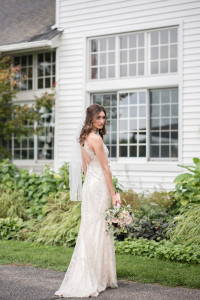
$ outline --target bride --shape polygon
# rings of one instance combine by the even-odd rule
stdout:
[[[62,297],[97,297],[99,293],[109,287],[113,288],[117,287],[115,253],[113,237],[111,233],[106,232],[107,226],[104,214],[105,210],[109,208],[111,204],[110,196],[114,205],[121,201],[117,199],[114,191],[111,174],[107,159],[108,155],[108,150],[106,146],[103,142],[103,136],[106,132],[106,123],[107,119],[105,110],[101,105],[93,104],[88,107],[86,111],[86,116],[80,133],[78,146],[82,163],[82,166],[85,177],[84,183],[81,192],[78,177],[81,178],[78,174],[77,162],[73,161],[70,169],[70,173],[76,172],[76,175],[70,174],[71,181],[70,196],[72,201],[74,197],[82,200],[81,211],[81,222],[78,236],[74,252],[72,256],[71,261],[59,290],[54,294]]]

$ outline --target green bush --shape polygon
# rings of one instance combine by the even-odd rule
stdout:
[[[50,197],[47,202],[43,207],[43,218],[34,223],[25,222],[25,227],[17,234],[17,239],[23,240],[50,245],[61,245],[74,246],[76,242],[77,237],[80,224],[81,216],[81,202],[72,202],[69,198],[69,192],[67,191],[65,192],[59,192],[55,195]]]
[[[196,205],[192,205],[187,207],[187,209],[180,214],[173,218],[169,224],[167,230],[167,235],[170,239],[171,240],[175,240],[178,242],[182,243],[186,242],[199,244],[200,246],[200,205]]]
[[[149,240],[141,238],[135,240],[127,239],[121,242],[115,240],[115,247],[116,253],[123,254],[132,254],[138,256],[142,256],[152,258],[156,258],[165,260],[174,261],[185,263],[200,264],[200,252],[199,245],[193,244],[176,244],[170,241],[164,240],[157,242],[153,240]]]
[[[0,218],[0,238],[1,240],[4,239],[6,240],[14,238],[17,232],[21,231],[20,230],[23,226],[23,220],[19,218],[13,218],[7,217],[9,218]]]
[[[194,165],[192,166],[185,166],[179,165],[182,167],[190,171],[190,173],[186,173],[178,175],[175,179],[174,181],[176,185],[175,187],[176,191],[174,192],[174,196],[176,200],[180,203],[181,206],[186,206],[191,203],[200,204],[200,162],[199,158],[193,158]]]
[[[39,219],[43,217],[42,213],[42,209],[47,200],[49,196],[58,192],[61,191],[69,190],[69,177],[68,164],[66,163],[63,165],[58,174],[51,170],[49,166],[46,165],[42,173],[39,175],[35,173],[29,174],[28,170],[18,168],[7,159],[0,163],[0,188],[7,192],[8,189],[14,191],[18,191],[19,195],[23,195],[27,200],[29,202],[29,206],[27,212],[29,218],[37,218]]]
[[[12,218],[17,217],[25,219],[27,219],[27,214],[26,209],[28,205],[27,201],[22,191],[12,190],[9,188],[5,190],[1,187],[0,188],[0,218],[5,218],[10,217]]]

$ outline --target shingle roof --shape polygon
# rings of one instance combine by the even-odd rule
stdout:
[[[44,40],[49,40],[60,33],[58,30],[51,30],[51,26],[55,24],[55,0],[0,0],[0,46],[26,42],[30,42]]]

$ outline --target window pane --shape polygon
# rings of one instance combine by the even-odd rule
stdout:
[[[130,64],[129,67],[129,75],[132,76],[136,76],[137,72],[136,66],[137,68],[136,64]]]
[[[127,49],[127,36],[120,36],[120,48],[123,49]]]
[[[91,54],[91,65],[94,66],[94,65],[98,65],[98,55],[97,54],[93,54],[92,56]]]
[[[127,144],[128,142],[128,133],[126,132],[120,132],[119,135],[119,143],[122,144]]]
[[[121,65],[120,70],[120,76],[122,77],[126,77],[128,75],[127,72],[127,65]]]
[[[98,40],[94,39],[96,40],[92,40],[91,43],[91,52],[97,52],[98,50]]]
[[[100,56],[100,65],[106,65],[107,61],[107,58],[106,53],[101,53]]]
[[[126,93],[124,94],[120,94],[119,101],[120,99],[120,105],[127,105],[128,103],[128,94]]]
[[[100,51],[106,51],[107,49],[107,39],[105,38],[101,39],[100,40]]]
[[[100,78],[106,78],[106,67],[101,67],[100,70]]]
[[[108,38],[109,51],[110,50],[115,50],[115,37],[112,37]]]
[[[128,151],[127,146],[120,146],[119,149],[119,156],[122,157],[127,157],[128,155]]]
[[[137,93],[130,93],[130,104],[137,104]]]
[[[114,78],[115,76],[115,67],[113,66],[109,66],[108,69],[108,77],[110,78]]]
[[[115,52],[111,52],[109,53],[108,54],[108,64],[115,64]]]
[[[136,43],[137,35],[136,34],[133,34],[129,35],[129,47],[132,48],[136,48]]]
[[[151,45],[158,45],[159,43],[159,32],[158,31],[154,31],[152,32],[151,33]]]
[[[130,157],[137,157],[137,146],[130,146]]]
[[[159,56],[159,48],[157,47],[151,47],[151,60],[158,60]]]
[[[137,57],[136,54],[136,50],[132,49],[134,50],[130,50],[129,53],[129,62],[136,62],[137,59],[135,58]]]
[[[151,74],[157,74],[159,70],[159,66],[158,62],[152,62],[151,65]]]

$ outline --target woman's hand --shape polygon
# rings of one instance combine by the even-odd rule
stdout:
[[[118,193],[117,193],[112,196],[112,200],[113,206],[116,206],[118,204],[121,206],[120,194]]]

